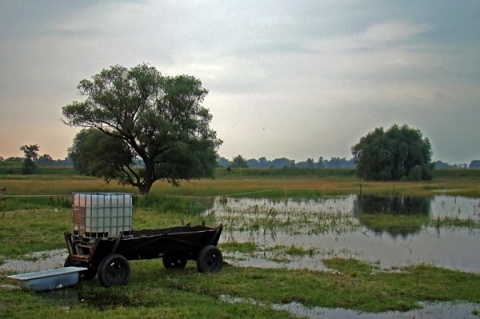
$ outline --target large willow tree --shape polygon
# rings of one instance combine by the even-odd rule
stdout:
[[[356,164],[356,173],[358,177],[367,180],[376,180],[385,181],[406,179],[411,180],[423,180],[432,179],[433,175],[434,165],[431,161],[432,153],[430,142],[428,138],[423,138],[422,134],[420,130],[411,128],[406,125],[400,126],[395,124],[385,132],[383,128],[377,128],[372,132],[361,138],[359,142],[351,148]]]
[[[178,186],[179,181],[213,175],[213,170],[216,165],[218,155],[217,150],[222,141],[216,137],[216,132],[209,127],[212,117],[208,109],[201,105],[208,92],[199,80],[192,76],[183,75],[172,77],[164,76],[152,66],[142,64],[129,69],[118,65],[104,69],[90,80],[82,80],[78,86],[79,91],[86,99],[80,102],[76,101],[62,108],[65,123],[71,126],[81,127],[101,133],[100,135],[82,132],[83,136],[77,136],[70,151],[83,161],[80,166],[89,168],[88,173],[102,177],[107,181],[115,179],[124,184],[129,184],[139,188],[141,194],[147,194],[155,181],[164,179]]]

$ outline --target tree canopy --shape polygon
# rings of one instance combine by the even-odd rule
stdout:
[[[395,124],[385,132],[383,128],[377,128],[372,132],[361,138],[359,142],[351,148],[356,164],[356,173],[358,177],[367,180],[379,180],[383,181],[404,179],[415,180],[423,180],[432,179],[433,175],[434,165],[431,161],[432,152],[430,142],[428,138],[424,138],[420,130],[408,127],[407,125],[399,126]]]
[[[179,185],[180,181],[212,175],[218,157],[217,150],[222,141],[216,137],[216,132],[209,127],[212,116],[202,104],[208,91],[202,87],[201,81],[192,76],[182,75],[171,77],[162,75],[157,69],[146,64],[142,64],[129,69],[118,65],[104,69],[90,80],[82,80],[78,86],[80,93],[87,98],[82,102],[76,101],[62,108],[66,125],[87,128],[78,133],[69,152],[77,168],[86,173],[101,176],[107,181],[115,179],[124,184],[129,184],[139,188],[140,193],[147,194],[154,182],[160,179],[168,180],[174,185]]]
[[[23,163],[23,174],[33,174],[37,171],[38,167],[36,163],[35,162],[38,158],[38,156],[39,146],[35,144],[33,145],[24,145],[20,147],[20,150],[24,152],[25,157]]]
[[[248,168],[247,160],[242,156],[240,155],[238,155],[234,157],[231,164],[231,168]]]

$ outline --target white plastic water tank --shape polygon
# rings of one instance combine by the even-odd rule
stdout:
[[[132,195],[128,193],[73,193],[73,230],[82,236],[93,237],[114,237],[119,236],[121,232],[127,232],[132,230]]]

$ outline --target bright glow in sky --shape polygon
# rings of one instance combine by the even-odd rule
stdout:
[[[166,75],[189,74],[200,79],[209,92],[204,104],[213,115],[212,127],[224,142],[219,151],[220,156],[230,159],[239,154],[248,159],[263,157],[272,160],[281,156],[301,162],[309,158],[352,157],[350,149],[363,136],[377,127],[388,128],[395,123],[420,129],[433,145],[433,159],[454,163],[469,163],[480,156],[480,4],[477,0],[467,1],[430,0],[413,2],[397,1],[280,1],[276,0],[248,1],[208,0],[204,1],[150,0],[96,1],[6,0],[0,3],[0,157],[23,156],[20,145],[39,144],[41,153],[63,160],[78,129],[65,126],[61,120],[61,107],[81,98],[76,88],[80,80],[89,79],[104,68],[117,64],[130,67],[146,62]]]

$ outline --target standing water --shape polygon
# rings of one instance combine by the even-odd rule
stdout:
[[[424,263],[452,269],[473,272],[480,272],[480,199],[452,196],[413,197],[409,196],[386,197],[349,195],[325,199],[301,201],[290,199],[280,200],[241,198],[216,198],[213,207],[205,212],[206,215],[214,215],[219,223],[225,224],[221,242],[228,243],[255,243],[257,251],[246,253],[233,252],[227,255],[235,264],[248,266],[323,269],[322,259],[334,257],[353,258],[375,263],[384,268]]]

